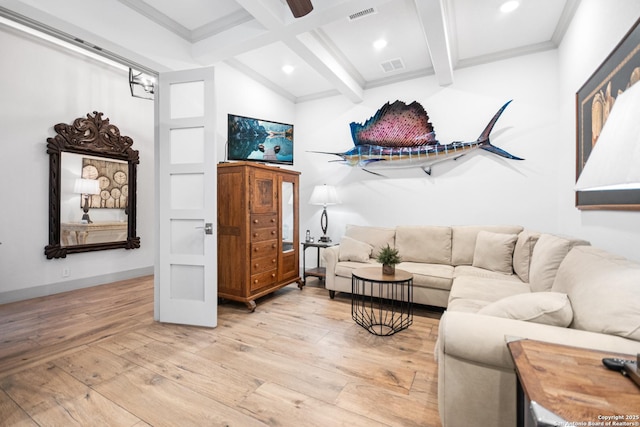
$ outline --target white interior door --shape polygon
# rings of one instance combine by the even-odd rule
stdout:
[[[160,74],[157,109],[158,137],[156,141],[156,168],[158,227],[155,275],[155,319],[164,322],[216,327],[217,321],[217,232],[215,125],[214,72],[213,68],[198,69]]]

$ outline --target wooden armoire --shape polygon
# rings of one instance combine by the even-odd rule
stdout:
[[[217,173],[218,223],[218,294],[220,298],[244,302],[252,312],[256,306],[255,299],[297,281],[301,290],[303,283],[299,274],[299,195],[299,172],[253,162],[218,163]]]

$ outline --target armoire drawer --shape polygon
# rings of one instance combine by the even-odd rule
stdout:
[[[264,272],[273,269],[277,268],[277,258],[274,253],[274,256],[258,257],[252,257],[251,262],[251,273],[252,275]]]
[[[251,230],[251,237],[250,239],[252,243],[257,242],[261,242],[263,241],[277,239],[277,232],[278,234],[277,228],[274,226],[270,228],[260,228]]]
[[[273,270],[262,273],[256,274],[251,276],[250,282],[250,286],[251,292],[273,284],[276,282],[277,272],[276,268]]]
[[[277,226],[277,213],[269,213],[267,214],[253,214],[250,216],[251,228],[253,230],[257,228],[273,227]]]
[[[251,242],[251,258],[256,257],[273,256],[275,257],[277,253],[277,240],[269,240],[265,241]]]

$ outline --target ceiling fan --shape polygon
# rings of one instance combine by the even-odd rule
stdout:
[[[313,10],[313,6],[310,0],[286,0],[289,7],[294,17],[297,18],[304,16],[311,12]]]

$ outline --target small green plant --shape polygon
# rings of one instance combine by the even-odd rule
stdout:
[[[395,248],[391,248],[388,243],[387,246],[381,249],[376,258],[378,262],[384,265],[390,265],[392,266],[401,262],[401,258],[399,255],[399,251]]]

